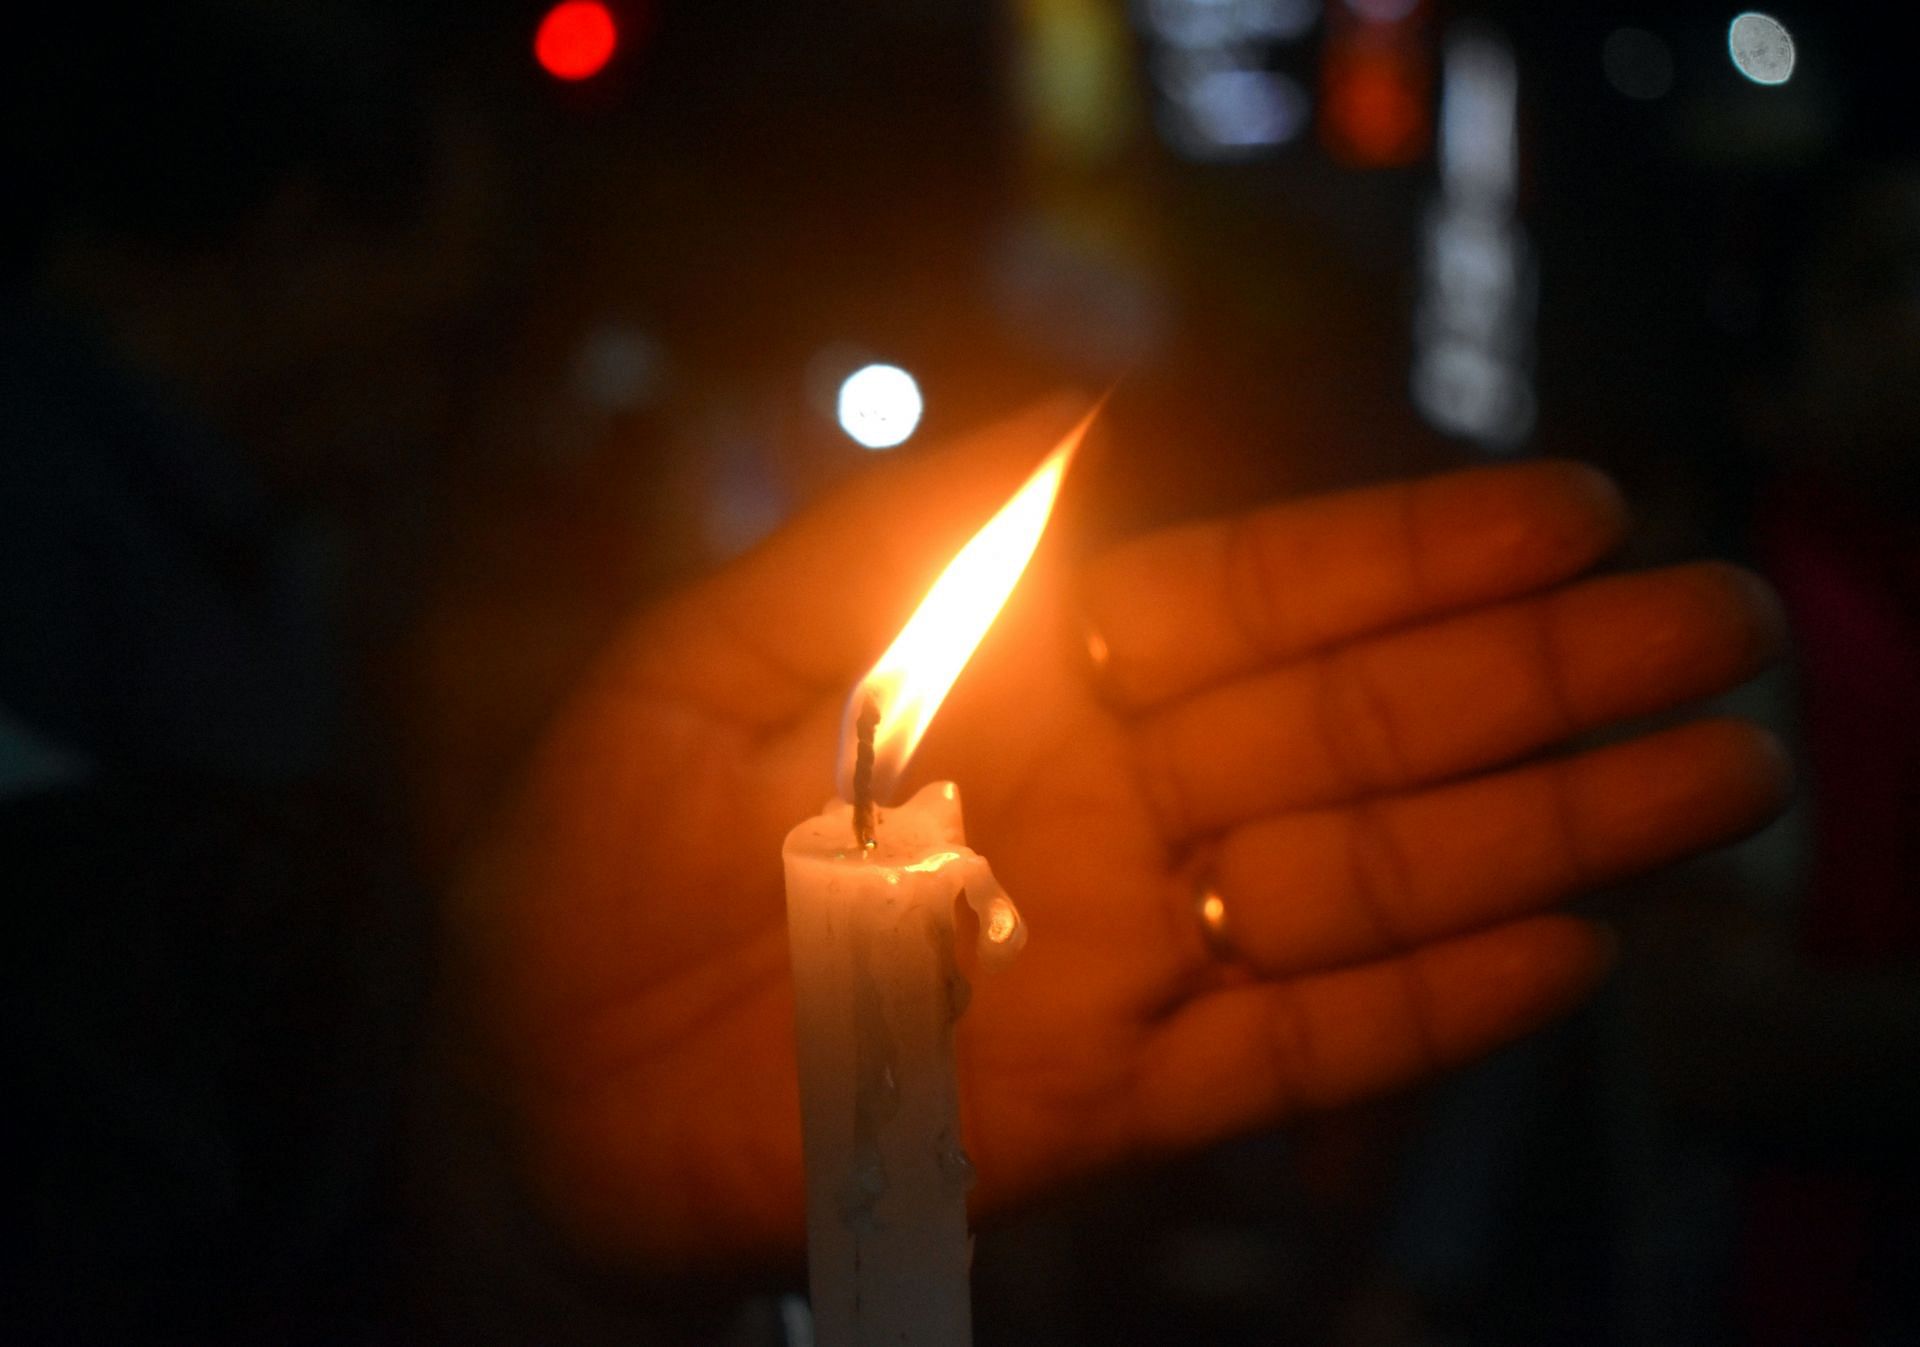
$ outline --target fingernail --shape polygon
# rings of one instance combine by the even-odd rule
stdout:
[[[1754,735],[1754,745],[1759,762],[1757,766],[1767,781],[1771,798],[1783,804],[1792,796],[1796,783],[1797,769],[1784,743],[1777,734],[1763,729]]]
[[[1630,511],[1625,496],[1613,478],[1592,465],[1581,462],[1569,462],[1570,475],[1576,493],[1591,512],[1597,526],[1606,534],[1616,536],[1624,533],[1628,527]]]
[[[1762,577],[1743,567],[1724,561],[1708,561],[1686,569],[1691,583],[1698,586],[1703,619],[1712,623],[1717,631],[1738,642],[1748,673],[1755,672],[1782,652],[1786,644],[1788,625],[1785,610],[1776,592]]]
[[[1726,569],[1729,586],[1748,615],[1753,625],[1756,653],[1770,657],[1786,647],[1789,633],[1789,620],[1783,602],[1775,589],[1763,577],[1743,567],[1729,565]]]

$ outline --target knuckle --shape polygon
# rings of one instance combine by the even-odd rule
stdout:
[[[1579,889],[1592,887],[1604,879],[1605,867],[1593,853],[1593,845],[1587,834],[1581,796],[1579,766],[1570,760],[1552,763],[1546,774],[1546,792],[1560,864],[1564,867],[1561,887]]]
[[[1357,654],[1332,655],[1320,661],[1319,693],[1315,700],[1318,725],[1327,755],[1350,795],[1410,779],[1402,725],[1365,659]]]
[[[1378,947],[1391,951],[1403,951],[1413,947],[1406,926],[1414,905],[1412,867],[1406,848],[1384,812],[1377,806],[1362,804],[1350,814],[1348,867],[1353,899],[1371,924]]]
[[[1174,742],[1174,730],[1163,721],[1153,720],[1142,726],[1135,742],[1139,776],[1144,783],[1146,796],[1165,836],[1175,838],[1189,836],[1198,823],[1182,756]]]
[[[1590,717],[1582,708],[1582,698],[1577,694],[1572,645],[1564,629],[1566,618],[1566,596],[1557,596],[1528,606],[1533,618],[1534,675],[1550,724],[1547,731],[1555,740],[1570,737],[1586,727]]]
[[[1280,657],[1289,651],[1289,622],[1280,597],[1286,592],[1278,577],[1279,532],[1266,517],[1251,515],[1235,520],[1228,534],[1225,565],[1229,613],[1250,649],[1261,656]]]

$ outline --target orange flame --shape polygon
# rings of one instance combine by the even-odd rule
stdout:
[[[850,731],[862,702],[872,697],[880,713],[875,733],[873,788],[876,799],[889,797],[949,691],[1024,573],[1045,531],[1068,467],[1098,410],[1097,406],[1049,452],[1025,483],[953,558],[891,645],[853,691],[846,722]],[[841,755],[843,763],[852,760],[849,750]]]

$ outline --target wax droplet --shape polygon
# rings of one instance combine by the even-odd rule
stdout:
[[[908,864],[904,868],[907,872],[920,873],[937,873],[949,866],[959,863],[962,858],[960,853],[952,851],[943,851],[930,854],[919,861]]]
[[[989,907],[985,930],[987,939],[997,945],[1003,945],[1012,938],[1018,926],[1018,916],[1011,903],[1004,899],[994,899]]]
[[[976,916],[975,948],[983,968],[996,969],[1006,966],[1024,946],[1028,931],[1017,909],[994,877],[986,861],[973,852],[956,853],[952,863],[962,881],[958,896],[965,900]]]

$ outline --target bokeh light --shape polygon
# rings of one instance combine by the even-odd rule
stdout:
[[[1508,208],[1516,190],[1518,171],[1517,125],[1518,74],[1509,45],[1487,34],[1468,31],[1449,40],[1443,60],[1439,156],[1443,189],[1452,196],[1474,198],[1501,212]]]
[[[1216,69],[1197,74],[1182,92],[1181,99],[1198,142],[1182,145],[1199,157],[1207,157],[1211,150],[1227,151],[1283,144],[1297,137],[1307,124],[1310,113],[1310,98],[1298,82],[1283,74],[1256,69]]]
[[[548,11],[539,25],[534,40],[535,55],[541,67],[556,78],[568,81],[584,80],[600,72],[610,60],[618,43],[617,26],[607,6],[597,0],[565,0]]]
[[[1430,89],[1427,52],[1422,45],[1403,35],[1385,41],[1352,36],[1330,40],[1322,55],[1320,140],[1337,160],[1352,167],[1394,167],[1415,163],[1427,149],[1430,133]]]
[[[1311,97],[1297,78],[1274,67],[1276,46],[1295,42],[1309,33],[1321,15],[1319,0],[1146,0],[1139,19],[1149,45],[1148,62],[1164,100],[1155,109],[1162,138],[1183,157],[1203,161],[1246,161],[1298,138],[1311,122]]]
[[[844,431],[861,446],[875,450],[895,447],[909,439],[919,424],[924,407],[921,391],[912,376],[898,366],[871,363],[854,372],[840,385],[836,408],[838,422]]]
[[[1495,31],[1469,23],[1449,34],[1442,65],[1440,195],[1423,222],[1420,299],[1416,314],[1411,393],[1416,406],[1430,423],[1449,434],[1472,440],[1489,452],[1512,452],[1524,441],[1536,416],[1531,381],[1535,284],[1526,232],[1516,213],[1519,156],[1518,69],[1510,43]]]
[[[1794,43],[1787,29],[1777,19],[1761,13],[1748,11],[1741,14],[1732,21],[1728,34],[1729,53],[1736,67],[1749,80],[1762,85],[1781,85],[1791,77],[1796,59]]]

